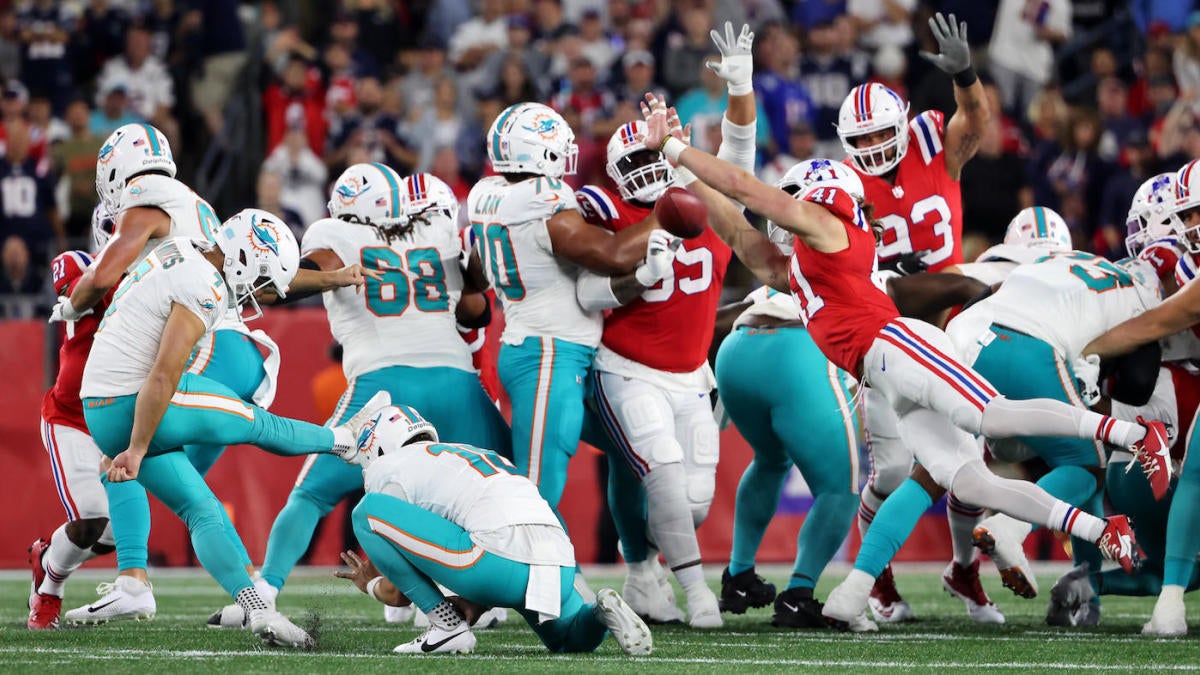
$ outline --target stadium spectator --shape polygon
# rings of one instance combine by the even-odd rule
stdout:
[[[1136,134],[1140,138],[1145,138],[1145,126],[1143,122],[1129,114],[1128,87],[1117,77],[1107,77],[1099,83],[1097,90],[1097,102],[1103,128],[1099,152],[1101,158],[1108,162],[1115,162],[1130,139]]]
[[[182,51],[177,36],[184,13],[178,3],[173,0],[152,0],[149,4],[149,9],[140,16],[141,24],[151,33],[152,53],[167,64],[173,69],[183,61]]]
[[[75,72],[81,81],[92,80],[105,62],[121,53],[126,43],[125,37],[131,23],[131,17],[123,8],[108,0],[93,0],[84,9],[75,34],[72,39],[72,48],[75,53],[72,59],[75,65]]]
[[[1123,234],[1119,237],[1098,228],[1099,208],[1102,198],[1102,192],[1110,172],[1108,167],[1099,157],[1098,150],[1102,128],[1098,114],[1087,107],[1072,110],[1061,130],[1058,142],[1052,146],[1045,146],[1042,154],[1036,154],[1029,173],[1034,189],[1034,203],[1054,207],[1072,227],[1078,228],[1090,243],[1091,250],[1106,257],[1123,257]]]
[[[526,70],[524,60],[518,55],[511,53],[503,63],[499,72],[495,87],[484,94],[483,98],[494,98],[499,100],[504,107],[520,102],[538,100],[540,96],[538,89]]]
[[[1155,102],[1151,99],[1150,86],[1151,81],[1168,81],[1174,89],[1174,80],[1171,63],[1171,53],[1160,49],[1149,49],[1134,61],[1133,67],[1137,76],[1130,88],[1130,113],[1139,117],[1159,117],[1165,114],[1174,98],[1174,91],[1161,110],[1155,110]]]
[[[51,154],[55,174],[66,186],[64,229],[70,246],[85,249],[90,248],[90,229],[92,209],[96,202],[95,179],[96,156],[103,138],[90,131],[90,112],[87,102],[78,98],[68,105],[65,116],[65,121],[69,131],[66,138],[52,145]]]
[[[63,120],[53,115],[50,100],[41,97],[30,100],[27,110],[27,117],[31,124],[32,144],[36,147],[40,146],[40,152],[30,153],[39,158],[45,156],[46,150],[50,145],[63,139],[69,135],[69,129]]]
[[[24,240],[38,266],[43,266],[49,261],[51,252],[66,250],[63,226],[56,206],[54,194],[55,187],[49,161],[39,161],[30,156],[31,142],[29,124],[20,117],[6,123],[7,139],[4,157],[0,163],[0,237],[16,235]]]
[[[911,18],[917,7],[917,0],[846,0],[847,13],[856,21],[859,34],[859,41],[863,47],[873,51],[887,45],[898,47],[902,49],[908,47],[914,40]]]
[[[618,55],[606,30],[599,9],[595,8],[589,8],[583,12],[579,25],[580,31],[580,38],[583,43],[582,50],[583,54],[591,60],[600,73],[606,73],[615,62]]]
[[[996,21],[988,52],[990,75],[996,80],[1006,112],[1023,111],[1040,88],[1050,80],[1053,72],[1053,47],[1069,38],[1071,30],[1069,0],[1049,0],[1032,6],[1024,0],[1001,0],[997,12]]]
[[[444,78],[453,78],[455,74],[453,67],[448,64],[447,54],[445,50],[432,44],[426,43],[415,51],[413,62],[408,71],[400,80],[400,87],[409,111],[415,113],[432,107],[434,98],[434,90],[436,82]]]
[[[487,55],[493,51],[507,47],[507,21],[505,15],[505,0],[483,0],[480,4],[480,13],[459,26],[451,37],[448,44],[450,61],[460,71],[471,71],[482,63]]]
[[[206,0],[199,2],[192,0],[189,11],[181,18],[184,33],[196,33],[201,61],[198,67],[191,72],[191,99],[194,106],[203,117],[211,135],[218,141],[222,138],[223,110],[237,83],[247,59],[245,42],[236,0]]]
[[[164,64],[151,53],[151,34],[140,26],[133,26],[125,33],[125,46],[122,55],[110,59],[105,63],[98,77],[98,94],[97,105],[101,105],[103,93],[119,86],[123,86],[128,97],[127,104],[129,111],[139,118],[156,126],[167,136],[175,152],[179,151],[179,128],[171,112],[175,99],[172,80]]]
[[[908,90],[905,80],[908,64],[904,52],[897,47],[890,45],[886,45],[877,50],[871,60],[872,73],[868,81],[879,83],[891,89],[899,95],[902,100],[908,100]]]
[[[1101,230],[1112,230],[1122,241],[1125,237],[1127,216],[1134,195],[1140,185],[1159,171],[1158,161],[1150,145],[1148,136],[1144,130],[1138,128],[1128,136],[1123,144],[1118,166],[1112,173],[1104,187],[1099,216]]]
[[[31,95],[49,98],[58,112],[64,109],[68,98],[73,90],[74,82],[68,59],[69,40],[77,21],[70,5],[53,0],[35,0],[17,11],[17,30],[22,47],[21,76]]]
[[[1134,21],[1139,30],[1146,34],[1159,30],[1167,32],[1180,32],[1187,28],[1187,22],[1194,4],[1190,2],[1181,2],[1177,0],[1141,0],[1130,4]]]
[[[839,17],[846,15],[847,7],[847,0],[798,0],[791,4],[790,17],[791,22],[801,29],[807,32],[823,24],[830,24]]]
[[[1166,169],[1175,170],[1187,162],[1200,156],[1200,98],[1195,90],[1182,93],[1158,124],[1157,155]],[[1161,85],[1161,89],[1166,90],[1165,85]]]
[[[328,198],[327,183],[328,172],[324,162],[309,148],[304,130],[292,128],[285,136],[283,142],[279,144],[263,164],[262,171],[274,173],[281,177],[283,183],[280,203],[298,213],[302,222],[306,225],[326,216],[326,202]]]
[[[719,126],[728,104],[725,81],[701,63],[701,85],[692,89],[677,100],[676,109],[683,123],[696,123],[700,126],[715,123]],[[757,104],[757,142],[760,147],[766,147],[770,137],[770,129],[765,115],[762,110],[761,102]],[[719,52],[711,52],[707,60],[719,60],[720,56]],[[716,145],[711,150],[715,151]]]
[[[701,4],[678,12],[679,29],[667,33],[660,75],[661,80],[672,96],[676,97],[701,84],[699,70],[713,48],[709,33],[713,26],[710,12]]]
[[[792,126],[789,132],[789,146],[786,152],[777,153],[771,160],[763,164],[758,173],[759,178],[766,183],[774,185],[797,163],[815,156],[822,156],[817,153],[818,141],[811,125],[806,122],[801,122]]]
[[[9,123],[15,123],[29,120],[29,104],[28,91],[18,81],[12,81],[3,93],[3,97],[0,102],[0,154],[5,149]],[[36,160],[41,160],[45,155],[47,146],[45,137],[38,138],[31,130],[29,156]]]
[[[447,45],[452,36],[459,26],[472,18],[471,2],[467,0],[434,0],[427,16],[426,23],[426,32],[432,44],[443,46]]]
[[[334,176],[347,166],[346,159],[350,149],[356,146],[364,148],[371,162],[387,163],[404,173],[417,162],[417,155],[398,138],[396,133],[398,122],[394,117],[382,112],[383,94],[380,83],[375,77],[363,77],[357,81],[355,88],[356,112],[330,126],[325,162]]]
[[[318,155],[324,152],[326,121],[323,113],[325,98],[318,74],[301,55],[293,54],[279,79],[268,86],[263,96],[263,109],[266,116],[267,138],[266,148],[269,154],[282,140],[288,128],[302,128],[305,132],[311,149]]]
[[[452,146],[443,146],[435,150],[430,169],[430,173],[444,181],[454,194],[461,206],[465,206],[467,197],[473,184],[462,176],[457,151]],[[460,216],[465,222],[466,212],[465,208],[460,211]]]
[[[125,82],[114,81],[107,84],[98,91],[98,106],[90,113],[89,126],[92,133],[102,139],[106,137],[118,128],[126,124],[145,121],[130,111],[128,92]]]
[[[284,205],[281,201],[283,190],[283,180],[280,174],[267,170],[261,170],[257,178],[256,185],[256,208],[264,210],[282,219],[289,227],[299,242],[302,237],[306,224],[295,210]]]
[[[455,148],[466,171],[472,173],[478,173],[482,166],[482,144],[477,142],[483,133],[472,120],[459,114],[457,106],[457,92],[454,82],[447,77],[436,83],[434,106],[405,128],[402,135],[413,150],[404,156],[408,170],[401,173],[430,171],[435,151],[440,147],[450,146]]]
[[[1034,144],[1039,145],[1045,142],[1054,142],[1058,137],[1060,128],[1065,123],[1068,112],[1068,108],[1057,87],[1053,86],[1046,86],[1035,96],[1028,109],[1028,121],[1031,126]]]
[[[493,96],[503,76],[503,70],[509,62],[515,60],[523,71],[526,79],[532,87],[530,96],[520,100],[542,100],[549,94],[549,83],[528,78],[530,73],[542,74],[547,73],[551,58],[533,44],[531,26],[528,18],[522,15],[510,15],[508,19],[508,46],[504,49],[495,51],[489,54],[483,68],[485,73],[476,91],[480,95]]]
[[[4,271],[0,276],[0,318],[12,319],[29,318],[33,316],[36,297],[42,291],[44,279],[40,266],[31,265],[29,248],[20,236],[10,235],[5,238],[0,253],[0,262]]]
[[[840,158],[845,154],[836,132],[836,125],[841,104],[851,89],[865,80],[867,76],[867,60],[862,54],[847,50],[843,45],[841,33],[853,31],[847,22],[840,26],[831,18],[822,17],[811,25],[808,31],[807,49],[802,54],[799,69],[799,80],[811,97],[814,107],[814,128],[818,142],[816,154],[823,157]],[[851,36],[846,46],[854,44]]]
[[[1003,240],[1008,223],[1020,209],[1034,205],[1032,192],[1027,174],[1026,161],[1021,152],[1023,148],[1016,125],[1002,113],[1001,97],[994,83],[986,82],[984,86],[986,99],[991,110],[988,126],[981,140],[979,150],[973,160],[964,165],[960,180],[964,209],[964,249],[972,248],[978,251]],[[965,260],[973,260],[975,256],[964,254]]]
[[[566,20],[560,0],[533,0],[534,27],[536,36],[539,40],[555,40],[566,30],[576,29],[574,25]]]
[[[1200,90],[1200,11],[1193,11],[1188,18],[1188,29],[1176,39],[1176,47],[1172,54],[1172,67],[1175,79],[1180,88],[1186,90]]]
[[[612,118],[616,100],[611,92],[598,86],[595,66],[586,57],[578,56],[570,65],[567,81],[561,91],[551,99],[550,106],[565,115],[570,112],[579,116],[579,125],[571,123],[577,137],[602,137],[606,139],[615,128]]]
[[[658,94],[663,94],[663,88],[654,80],[655,62],[652,52],[641,50],[625,53],[621,60],[623,75],[623,84],[614,89],[616,100],[620,103],[631,103],[633,113],[637,115],[639,102],[643,99],[646,92],[654,92]],[[700,61],[699,70],[708,71]],[[702,83],[704,80],[702,73],[698,73]],[[628,115],[622,115],[620,119],[627,120]]]
[[[774,153],[789,148],[788,134],[791,126],[803,121],[814,124],[815,108],[807,92],[798,79],[798,41],[785,26],[778,24],[768,24],[755,39],[756,56],[760,66],[755,69],[754,87],[769,123]]]
[[[16,80],[20,75],[20,69],[22,54],[22,50],[18,28],[17,16],[12,7],[0,8],[0,81]]]
[[[399,10],[404,5],[388,0],[347,0],[344,4],[346,16],[356,24],[356,42],[380,68],[387,69],[395,60],[397,45],[410,44],[414,37],[407,20],[407,16],[402,16]]]

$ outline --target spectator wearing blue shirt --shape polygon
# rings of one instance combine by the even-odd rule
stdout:
[[[51,99],[55,114],[61,114],[73,92],[74,82],[68,58],[69,41],[77,20],[66,4],[51,0],[37,0],[17,13],[17,32],[23,45],[21,75],[32,96]]]
[[[797,77],[798,41],[784,25],[771,23],[763,28],[761,38],[756,39],[757,60],[759,65],[756,69],[754,87],[769,124],[774,153],[785,151],[789,146],[789,127],[802,121],[814,125],[815,107],[808,93]]]
[[[817,141],[817,156],[839,158],[845,155],[836,128],[841,104],[854,86],[865,81],[868,74],[868,66],[865,56],[859,52],[848,53],[839,49],[839,37],[833,19],[814,24],[808,34],[807,50],[801,58],[799,80],[807,91],[814,105],[813,126]]]
[[[54,192],[56,182],[52,174],[49,161],[38,161],[29,156],[31,141],[29,124],[20,118],[6,122],[7,144],[5,157],[0,162],[0,240],[15,235],[24,240],[39,266],[49,262],[51,252],[65,250],[66,241],[63,226],[57,210]]]
[[[100,93],[100,105],[91,112],[89,120],[89,129],[91,133],[101,138],[105,138],[118,128],[126,124],[143,122],[143,120],[129,111],[127,86],[121,82],[110,82]]]

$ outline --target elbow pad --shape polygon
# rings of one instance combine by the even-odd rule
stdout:
[[[611,287],[612,281],[610,277],[598,275],[590,272],[582,272],[577,280],[577,299],[581,307],[586,311],[593,312],[616,308],[621,304],[617,299]]]

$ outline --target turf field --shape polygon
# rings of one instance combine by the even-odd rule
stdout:
[[[515,613],[498,629],[478,632],[479,643],[475,655],[445,657],[401,657],[390,654],[391,647],[418,634],[412,626],[392,626],[382,620],[382,608],[324,568],[298,571],[281,597],[280,609],[315,633],[319,647],[313,654],[260,647],[248,632],[205,629],[204,617],[228,600],[211,579],[198,570],[161,571],[156,574],[157,618],[150,622],[73,628],[33,634],[24,628],[28,577],[12,572],[0,573],[0,672],[61,673],[87,672],[156,673],[195,672],[337,672],[354,673],[411,670],[446,673],[622,671],[636,664],[609,641],[594,655],[550,656]],[[897,568],[898,584],[922,620],[898,626],[883,626],[880,633],[866,636],[820,631],[793,632],[770,628],[768,608],[739,616],[726,615],[726,629],[702,634],[679,626],[654,628],[655,653],[635,666],[662,672],[751,672],[813,670],[856,673],[888,669],[919,672],[958,671],[1058,672],[1091,669],[1110,671],[1200,670],[1200,641],[1195,637],[1153,641],[1136,634],[1152,607],[1152,599],[1106,598],[1102,626],[1091,630],[1050,629],[1043,624],[1045,600],[1024,601],[1010,595],[989,569],[984,586],[1008,616],[1007,626],[976,628],[966,617],[961,604],[940,590],[940,567],[920,566]],[[93,600],[93,584],[111,578],[102,571],[81,573],[70,581],[65,608]],[[598,567],[587,574],[595,589],[607,584],[620,588],[616,570]],[[1064,568],[1045,566],[1039,579],[1044,595]],[[832,570],[817,591],[822,598],[846,570]],[[1200,598],[1191,597],[1189,620],[1195,630],[1200,621]],[[764,575],[781,586],[790,570],[771,568]]]

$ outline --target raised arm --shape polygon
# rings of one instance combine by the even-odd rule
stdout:
[[[939,54],[920,52],[921,56],[952,77],[954,82],[954,93],[957,109],[947,123],[945,133],[946,163],[947,172],[953,180],[959,180],[963,166],[976,154],[986,127],[990,119],[990,111],[985,103],[983,87],[971,65],[970,49],[967,40],[967,22],[958,22],[954,14],[950,14],[948,18],[939,12],[929,19],[929,25],[939,46]]]
[[[706,62],[706,66],[727,82],[728,105],[722,120],[722,141],[717,153],[718,158],[728,161],[746,171],[753,171],[755,163],[756,117],[757,108],[753,88],[753,59],[752,54],[754,34],[748,25],[743,25],[740,34],[735,36],[731,22],[726,22],[723,35],[714,30],[710,31],[711,38],[722,55],[721,62]]]
[[[1089,343],[1083,350],[1083,356],[1094,354],[1104,359],[1129,353],[1141,346],[1187,329],[1200,321],[1200,283],[1187,285],[1160,305],[1120,324]]]

